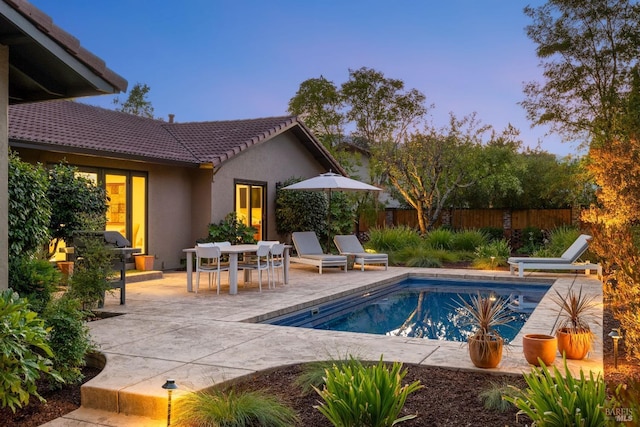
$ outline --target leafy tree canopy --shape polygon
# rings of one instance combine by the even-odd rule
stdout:
[[[527,35],[537,46],[536,52],[541,61],[545,83],[531,82],[525,85],[525,100],[521,103],[533,124],[547,124],[569,141],[587,137],[607,139],[617,131],[618,121],[630,83],[631,70],[637,64],[640,57],[640,5],[628,0],[550,0],[541,7],[526,7],[523,12],[533,20],[526,28]]]
[[[8,232],[9,254],[10,261],[21,256],[34,253],[49,241],[48,229],[51,212],[51,206],[47,196],[48,180],[46,171],[39,165],[35,166],[21,161],[16,152],[10,151],[8,169],[8,200],[9,205],[8,220]]]
[[[96,185],[93,181],[78,174],[78,169],[63,162],[49,170],[49,186],[47,192],[47,197],[51,204],[51,216],[49,226],[50,235],[54,242],[54,250],[56,250],[60,239],[68,243],[73,236],[74,232],[90,229],[95,230],[104,230],[108,205],[108,199],[105,189]]]
[[[151,103],[147,98],[150,88],[147,84],[136,83],[130,91],[128,97],[125,101],[121,101],[119,97],[116,97],[113,102],[116,106],[116,111],[122,112],[142,117],[153,118],[154,109]]]

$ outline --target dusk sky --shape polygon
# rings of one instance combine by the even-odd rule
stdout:
[[[106,61],[108,67],[128,80],[130,89],[136,82],[147,84],[151,89],[148,98],[154,108],[154,114],[165,119],[173,113],[177,122],[228,120],[286,115],[289,101],[304,80],[323,76],[339,86],[348,79],[349,69],[372,68],[391,78],[404,80],[406,89],[415,88],[424,93],[429,104],[433,103],[432,120],[438,126],[446,125],[449,111],[460,117],[476,111],[480,120],[501,132],[509,122],[519,129],[526,145],[534,147],[540,142],[542,149],[558,155],[577,154],[575,144],[561,143],[558,136],[545,136],[547,128],[531,127],[519,102],[523,100],[523,82],[542,79],[534,44],[526,37],[524,27],[530,22],[523,12],[525,5],[539,6],[545,1],[487,0],[386,0],[296,0],[189,0],[181,2],[162,0],[115,0],[103,1],[71,0],[32,0],[33,4],[52,17],[56,24],[79,39],[83,46]],[[113,95],[79,99],[86,103],[113,109]]]

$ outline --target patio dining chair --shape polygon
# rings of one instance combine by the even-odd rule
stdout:
[[[196,280],[195,293],[197,294],[199,287],[200,277],[201,273],[208,273],[209,287],[211,289],[213,276],[216,278],[216,282],[217,294],[219,294],[220,288],[221,278],[220,276],[222,271],[229,271],[228,265],[223,265],[220,260],[221,255],[220,248],[214,245],[204,243],[206,244],[198,244],[195,249],[196,255]]]
[[[282,270],[284,276],[284,255],[285,245],[279,243],[272,246],[270,252],[270,263],[272,279],[275,288],[276,283],[275,274],[276,270]],[[280,283],[280,272],[278,271],[277,279],[277,283]]]
[[[268,287],[271,288],[270,257],[270,245],[259,245],[255,256],[250,260],[238,264],[238,269],[249,270],[250,272],[254,270],[258,271],[258,280],[260,293],[262,290],[262,274],[265,270],[267,274]],[[251,275],[249,272],[249,279],[251,282]]]

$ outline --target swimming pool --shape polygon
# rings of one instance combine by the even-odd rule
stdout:
[[[469,320],[459,310],[461,297],[468,301],[471,295],[481,294],[498,296],[511,301],[512,321],[509,325],[497,328],[508,343],[517,335],[536,305],[550,288],[550,284],[528,284],[503,282],[433,278],[410,278],[395,284],[352,295],[292,313],[269,319],[263,323],[328,330],[358,332],[392,336],[401,336],[456,341],[466,341],[467,337],[473,333],[473,328],[465,323]]]

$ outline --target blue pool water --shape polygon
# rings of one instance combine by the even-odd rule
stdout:
[[[485,282],[453,280],[437,278],[411,278],[396,284],[359,294],[353,295],[286,315],[270,319],[263,323],[329,330],[424,338],[453,341],[465,341],[474,331],[460,308],[460,297],[468,301],[471,295],[493,295],[514,301],[510,315],[513,319],[509,324],[497,328],[508,343],[515,337],[528,318],[535,305],[540,301],[550,286],[542,284],[518,284],[490,281]]]

